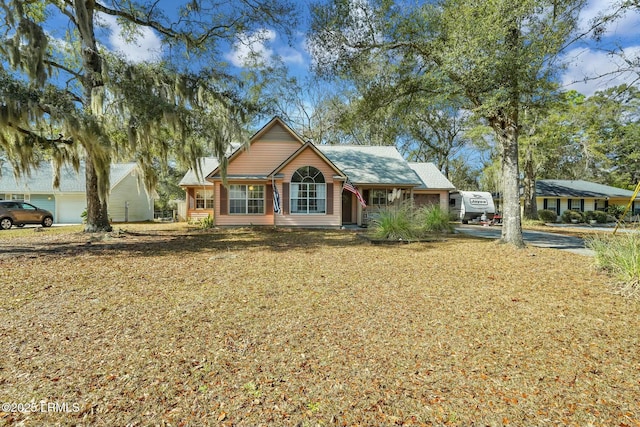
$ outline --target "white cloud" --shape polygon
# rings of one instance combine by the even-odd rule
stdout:
[[[162,54],[162,43],[159,37],[149,27],[140,27],[140,34],[136,35],[134,40],[127,40],[122,30],[115,17],[108,15],[100,14],[99,21],[109,29],[108,43],[112,50],[121,54],[128,60],[134,62],[157,61]]]
[[[251,34],[244,34],[240,36],[240,40],[235,43],[231,51],[224,56],[236,67],[243,67],[256,61],[268,64],[275,52],[266,45],[276,39],[276,34],[274,30],[263,29]]]
[[[226,54],[225,58],[231,62],[231,64],[237,67],[244,67],[256,62],[270,64],[277,55],[285,64],[299,65],[303,64],[305,60],[301,51],[289,46],[285,46],[275,47],[278,37],[275,31],[268,29],[263,29],[251,34],[245,34],[241,35],[239,40],[234,45],[231,51]]]
[[[639,77],[637,72],[619,72],[620,69],[624,69],[626,65],[622,59],[618,56],[587,48],[577,48],[568,52],[565,58],[568,64],[568,68],[562,77],[562,84],[565,89],[574,89],[583,94],[589,96],[597,91],[625,83],[630,83]],[[640,56],[640,45],[636,46],[629,46],[624,49],[626,55],[630,57],[636,57]]]
[[[637,29],[640,24],[640,13],[633,9],[628,11],[623,15],[619,16],[615,21],[607,25],[607,29],[603,36],[605,38],[623,39],[629,37],[633,38],[637,37]],[[584,30],[588,29],[596,19],[603,15],[612,13],[619,9],[619,1],[603,0],[591,0],[581,12],[580,17],[580,27]]]

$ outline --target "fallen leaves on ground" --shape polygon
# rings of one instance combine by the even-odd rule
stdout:
[[[550,249],[530,248],[519,250],[489,241],[452,236],[447,241],[376,247],[346,231],[245,229],[202,231],[173,226],[128,226],[127,231],[103,235],[32,233],[26,230],[23,238],[0,239],[0,401],[9,403],[50,402],[59,410],[0,412],[0,423],[112,425],[484,425],[549,425],[640,426],[640,304],[608,293],[606,275],[594,271],[591,258]]]

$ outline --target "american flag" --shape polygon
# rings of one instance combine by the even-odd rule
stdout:
[[[344,183],[343,190],[346,190],[355,194],[358,200],[363,208],[366,208],[366,203],[364,199],[356,187],[348,180]]]

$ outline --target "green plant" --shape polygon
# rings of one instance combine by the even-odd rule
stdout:
[[[545,209],[541,210],[538,210],[537,214],[538,214],[539,219],[544,222],[547,223],[547,222],[552,223],[557,221],[557,214],[555,210]]]
[[[398,206],[392,206],[380,211],[378,216],[372,220],[370,227],[373,238],[393,240],[414,240],[417,236],[417,230],[415,225],[413,208],[409,204],[405,204]]]
[[[601,224],[609,222],[608,221],[608,216],[606,212],[597,210],[599,211],[594,211],[594,216],[597,222]]]
[[[416,217],[419,226],[424,232],[431,233],[435,232],[440,233],[451,233],[455,230],[449,219],[449,213],[441,209],[439,205],[427,205],[418,210]]]
[[[262,396],[262,392],[258,387],[253,381],[247,382],[249,383],[244,384],[243,389],[250,395],[256,398],[258,398]]]
[[[595,262],[598,267],[612,274],[618,280],[613,285],[614,291],[625,296],[640,297],[640,233],[634,232],[618,235],[601,235],[590,237],[585,240],[587,246],[595,252]]]
[[[609,205],[607,208],[607,213],[615,217],[617,221],[619,219],[620,219],[625,210],[625,206],[619,205]]]
[[[202,219],[199,224],[201,229],[210,229],[215,227],[215,223],[212,216],[208,215],[207,217]]]
[[[572,210],[567,210],[562,213],[561,217],[563,222],[566,223],[574,222],[575,221],[579,222],[583,222],[583,216],[580,212]]]

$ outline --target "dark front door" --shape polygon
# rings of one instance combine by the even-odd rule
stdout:
[[[352,204],[353,194],[349,192],[342,192],[342,224],[350,224],[354,223],[352,213]]]

